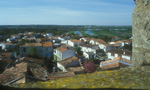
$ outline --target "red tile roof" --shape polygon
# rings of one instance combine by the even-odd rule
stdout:
[[[80,60],[80,59],[74,56],[71,57],[58,62],[60,64],[64,66],[65,66],[70,63]]]
[[[27,43],[23,46],[22,47],[35,46],[50,47],[52,47],[52,42],[44,42],[40,43]]]
[[[100,44],[106,44],[106,42],[101,39],[96,39],[94,40]]]
[[[122,56],[125,52],[125,55],[130,56],[132,56],[132,52],[130,51],[126,51],[117,49],[113,49],[106,52],[121,54]]]
[[[40,64],[43,64],[43,60],[34,58],[29,57],[25,57],[23,60],[28,62],[32,62]]]
[[[80,72],[84,70],[84,68],[80,67],[69,67],[68,66],[67,71],[76,72]]]
[[[67,50],[67,48],[65,47],[60,47],[55,49],[61,52],[63,52]]]
[[[11,57],[12,52],[2,52],[0,56],[1,57]]]
[[[132,61],[130,60],[124,59],[121,57],[116,57],[118,58],[114,58],[113,60],[104,61],[101,65],[104,65],[100,68],[105,69],[117,68],[129,66],[125,64],[118,62],[120,61],[130,64],[132,64]]]
[[[74,39],[72,39],[71,42],[77,43],[81,43],[82,41]]]
[[[43,47],[52,47],[53,46],[52,42],[43,42],[42,45],[43,43]]]

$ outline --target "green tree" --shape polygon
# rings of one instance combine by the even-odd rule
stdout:
[[[19,45],[25,45],[26,41],[27,40],[22,39],[19,43]]]
[[[37,56],[37,51],[35,47],[33,46],[29,46],[27,52],[27,54],[28,56],[36,58]]]
[[[75,48],[76,52],[80,55],[83,55],[83,52],[82,52],[80,47],[76,47],[78,48]]]

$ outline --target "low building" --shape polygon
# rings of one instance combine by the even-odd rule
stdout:
[[[121,41],[109,42],[109,44],[114,45],[118,45],[120,50],[122,48],[126,45],[124,44],[130,45],[132,42],[132,40],[119,40]]]
[[[1,41],[0,45],[2,48],[2,50],[5,50],[6,48],[6,43],[2,42]]]
[[[82,42],[80,40],[72,39],[73,40],[68,40],[68,45],[72,46],[73,47],[78,47]]]
[[[32,81],[32,82],[35,81],[44,81],[48,79],[46,78],[48,75],[46,69],[42,67],[35,63],[31,63],[23,62],[22,63],[16,64],[15,67],[10,67],[12,68],[7,69],[1,74],[0,75],[0,84],[4,85],[17,84],[24,83]]]
[[[96,54],[100,52],[100,49],[98,45],[85,44],[81,44],[80,47],[81,47],[81,51],[83,51],[83,53],[86,52],[94,52],[92,53]]]
[[[54,59],[58,61],[61,61],[62,60],[76,55],[76,51],[67,47],[59,47],[58,49],[57,47],[54,53]]]
[[[68,58],[61,61],[57,62],[57,67],[64,72],[67,72],[67,69],[65,68],[70,67],[79,67],[81,62],[81,59],[77,57],[73,56],[73,57]]]
[[[120,57],[115,58],[111,60],[105,61],[103,63],[103,60],[100,64],[100,68],[104,70],[109,69],[117,69],[129,66],[132,66],[132,61],[131,61],[127,59],[125,59],[120,56]]]
[[[121,50],[117,49],[112,49],[114,50],[110,50],[107,52],[108,58],[108,59],[112,59],[116,58],[120,56],[125,59],[132,60],[132,52],[130,51]]]
[[[89,43],[91,39],[87,37],[84,37],[79,39],[84,42],[88,42]]]
[[[90,59],[95,59],[96,56],[97,55],[92,52],[84,52],[83,54],[85,58]]]
[[[34,46],[36,49],[37,55],[42,57],[46,57],[50,58],[53,54],[53,47],[52,42],[44,42],[42,43],[26,43],[25,45],[20,47],[20,55],[23,56],[27,56],[28,52],[28,49],[30,46]]]

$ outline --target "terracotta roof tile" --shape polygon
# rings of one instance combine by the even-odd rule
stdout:
[[[43,43],[43,47],[52,47],[53,46],[52,42],[43,42],[42,45]]]
[[[16,64],[16,67],[12,67],[8,69],[7,69],[2,73],[5,74],[11,74],[18,73],[22,73],[27,71],[27,63],[23,63],[25,62],[18,64]]]
[[[70,63],[80,60],[80,59],[74,56],[69,58],[68,58],[58,62],[60,64],[64,66],[65,66]]]
[[[2,52],[2,55],[1,53],[0,57],[11,57],[12,52]]]
[[[81,41],[80,40],[72,39],[71,42],[77,43],[81,43]]]
[[[118,58],[114,58],[113,60],[104,61],[102,65],[104,65],[100,68],[105,69],[117,68],[129,66],[120,62],[121,61],[132,65],[132,61],[130,60],[124,59],[121,57],[116,57]],[[117,61],[118,61],[118,62],[117,63]]]
[[[26,43],[26,44],[22,46],[22,47],[35,46],[42,46],[42,43]]]
[[[63,52],[67,50],[68,49],[64,47],[60,47],[55,49],[61,52]]]
[[[84,68],[80,67],[69,67],[68,66],[67,71],[76,72],[80,72],[84,70]]]
[[[32,62],[40,64],[43,64],[43,60],[38,59],[29,57],[25,57],[23,60],[28,62]]]
[[[122,54],[129,56],[132,56],[132,52],[130,51],[126,51],[117,49],[113,49],[106,52],[114,53],[121,54],[124,55]],[[124,54],[124,53],[125,53],[126,54]]]
[[[106,44],[106,42],[101,39],[95,39],[95,41],[101,44]]]

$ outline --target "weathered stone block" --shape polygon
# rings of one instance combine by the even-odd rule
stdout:
[[[150,0],[134,0],[136,5],[134,10],[133,17],[133,54],[132,58],[133,60],[132,59],[133,66],[137,66],[141,65],[150,64],[150,3],[149,5],[150,1]]]

